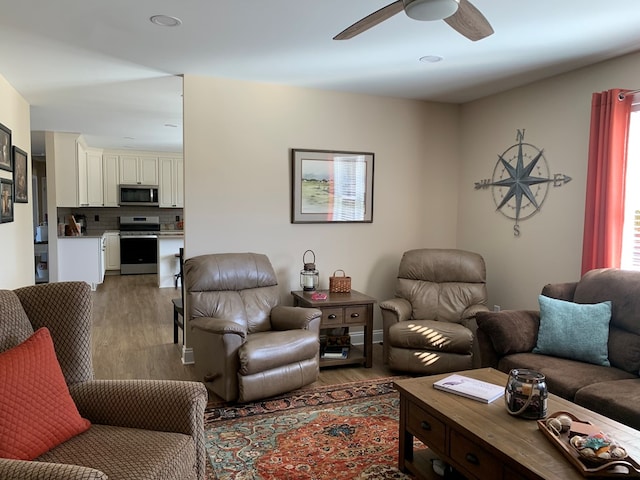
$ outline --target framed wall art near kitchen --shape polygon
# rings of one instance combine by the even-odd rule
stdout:
[[[0,124],[0,169],[9,171],[13,171],[12,157],[11,130],[4,126],[5,125]]]
[[[373,222],[373,192],[374,154],[362,152],[292,149],[291,154],[292,171],[291,223],[348,223],[352,222],[369,223]]]
[[[14,218],[13,187],[13,183],[11,180],[0,178],[0,223],[5,223],[12,222]]]
[[[28,187],[27,166],[28,154],[24,151],[14,145],[12,151],[14,168],[13,172],[14,190],[14,203],[28,203]]]

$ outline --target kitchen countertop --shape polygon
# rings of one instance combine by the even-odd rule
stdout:
[[[105,231],[95,230],[88,230],[85,234],[78,236],[60,236],[57,238],[96,238],[100,238],[106,233],[119,233],[119,230],[109,230]],[[148,235],[155,235],[160,238],[184,238],[184,231],[180,230],[164,230],[157,232],[147,232]]]

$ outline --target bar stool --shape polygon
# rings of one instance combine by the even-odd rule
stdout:
[[[174,276],[174,288],[177,290],[179,282],[181,285],[182,279],[182,274],[181,270],[176,274]],[[179,262],[181,262],[182,255],[180,253],[176,253],[178,254],[175,254],[175,257],[179,259]]]
[[[176,289],[178,282],[178,278],[180,281],[180,288],[181,294],[180,298],[176,298],[172,299],[174,313],[173,311],[174,323],[174,344],[178,344],[178,329],[182,329],[182,342],[184,345],[184,307],[183,296],[184,288],[182,280],[183,276],[183,264],[184,248],[180,248],[179,253],[179,273],[175,275]]]

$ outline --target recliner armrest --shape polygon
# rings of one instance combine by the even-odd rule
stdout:
[[[44,462],[7,459],[0,458],[0,479],[7,480],[42,479],[53,480],[107,480],[107,475],[101,471],[91,468],[82,466],[67,464],[59,464]]]
[[[303,307],[283,306],[276,306],[271,311],[271,325],[274,330],[282,330],[305,329],[319,332],[319,327],[322,314],[321,309]]]
[[[202,433],[203,414],[208,398],[207,390],[203,384],[198,382],[167,380],[92,380],[70,386],[69,390],[81,415],[94,423],[115,426],[180,433],[191,435]]]
[[[384,317],[386,312],[396,317],[395,320],[398,321],[405,321],[410,319],[412,311],[412,307],[409,301],[403,298],[396,298],[387,300],[380,303],[379,306],[382,311]]]
[[[196,449],[198,478],[204,478],[206,455],[204,432],[204,413],[208,400],[207,388],[199,382],[166,380],[93,380],[72,385],[68,388],[81,416],[88,419],[93,423],[107,425],[186,434],[192,438]]]
[[[489,308],[484,304],[475,304],[469,306],[463,311],[462,315],[462,319],[470,319],[476,317],[477,313],[482,312],[488,312]]]
[[[229,320],[219,318],[205,317],[198,317],[190,320],[188,324],[192,330],[197,329],[210,333],[222,335],[227,334],[235,334],[241,336],[243,339],[246,338],[247,332],[246,327],[236,322]]]

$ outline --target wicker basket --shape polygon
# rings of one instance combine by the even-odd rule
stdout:
[[[349,293],[351,290],[351,277],[346,276],[345,270],[336,270],[333,274],[329,279],[329,291],[332,293]],[[342,272],[342,276],[336,276],[337,272]]]

